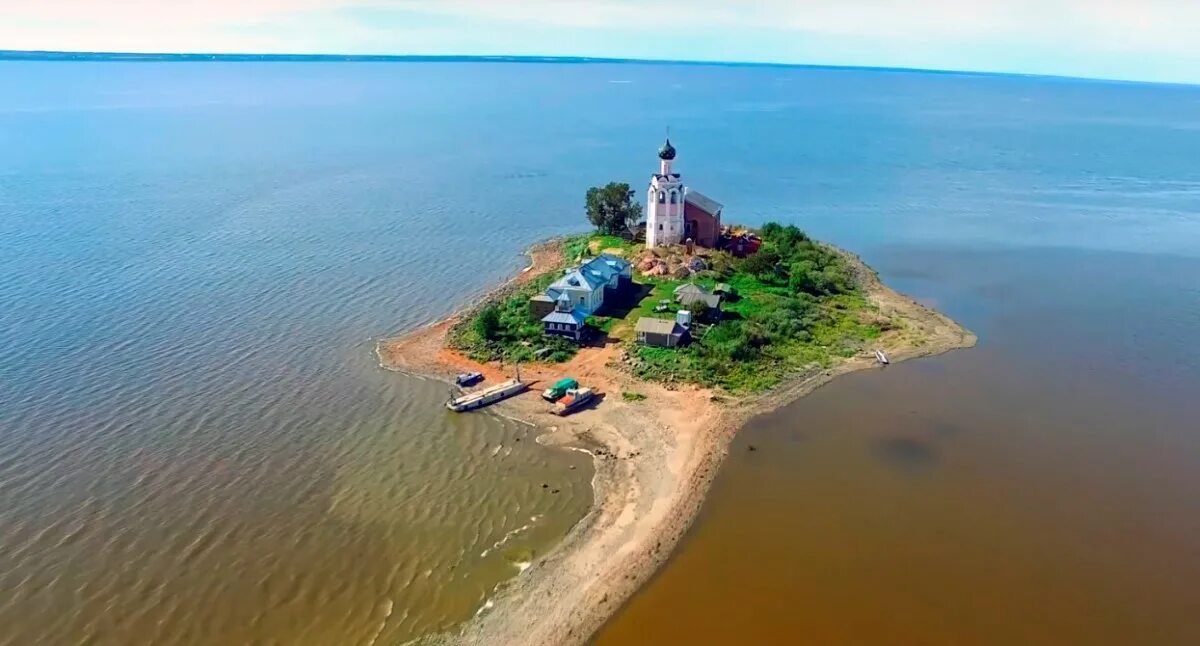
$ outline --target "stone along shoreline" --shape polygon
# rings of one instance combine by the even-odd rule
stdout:
[[[585,349],[565,364],[522,365],[522,377],[533,384],[529,392],[499,404],[498,411],[541,428],[541,444],[590,452],[595,465],[593,508],[549,554],[538,555],[531,567],[500,590],[487,609],[452,634],[434,638],[452,643],[552,645],[584,643],[659,568],[694,520],[734,434],[749,418],[792,402],[842,374],[875,367],[875,357],[866,353],[793,375],[767,393],[740,397],[693,385],[671,387],[638,379],[622,367],[618,343]],[[840,251],[853,269],[861,290],[880,313],[903,324],[882,334],[875,344],[897,362],[975,345],[976,337],[950,319],[883,285],[873,271],[854,255]],[[500,365],[477,363],[446,346],[447,333],[475,307],[430,326],[377,345],[381,367],[449,381],[457,373],[478,370],[491,382],[510,377]],[[563,418],[552,416],[536,392],[566,374],[608,395],[600,406]],[[506,296],[522,284],[565,265],[562,241],[550,241],[530,248],[531,266],[481,300],[489,303]],[[619,394],[633,390],[645,398],[626,402]]]

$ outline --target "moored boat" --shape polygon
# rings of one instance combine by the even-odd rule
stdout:
[[[595,394],[593,390],[589,388],[577,388],[568,390],[562,398],[558,400],[552,412],[556,415],[561,416],[567,415],[588,405],[595,398]]]
[[[456,384],[465,387],[474,385],[484,380],[483,374],[479,372],[468,372],[457,375]]]
[[[890,363],[888,358],[886,354],[882,350],[876,349],[874,352],[876,358],[879,363],[883,365],[887,365]]]
[[[476,392],[468,393],[462,396],[450,398],[446,403],[447,408],[456,412],[463,412],[483,407],[520,393],[527,389],[528,385],[518,379],[513,379]]]

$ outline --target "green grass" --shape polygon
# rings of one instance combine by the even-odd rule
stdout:
[[[485,338],[478,328],[478,321],[484,310],[479,311],[450,330],[447,339],[449,346],[463,352],[471,359],[483,362],[493,361],[526,362],[537,360],[549,362],[565,362],[577,353],[579,347],[567,340],[544,335],[543,324],[532,315],[529,305],[529,298],[543,291],[556,277],[556,273],[552,272],[537,278],[491,306],[499,314],[499,326],[492,338]],[[544,349],[549,351],[539,358],[537,353]]]
[[[616,323],[622,319],[612,318],[614,317],[591,315],[586,320],[586,324],[604,334],[608,334]]]
[[[653,277],[640,277],[636,279],[639,283],[652,285],[652,289],[629,315],[630,321],[635,321],[641,317],[662,318],[669,319],[674,318],[676,311],[680,308],[674,301],[674,289],[685,282],[670,279]],[[670,300],[669,310],[665,312],[655,312],[654,310],[661,300]]]
[[[595,234],[589,239],[589,245],[594,251],[599,252],[608,249],[616,249],[625,250],[631,246],[629,242],[620,236]]]
[[[491,306],[499,315],[499,327],[489,336],[480,333],[478,321],[484,310],[479,311],[453,328],[448,335],[448,342],[451,347],[463,352],[472,359],[483,362],[494,361],[532,361],[565,362],[577,353],[578,347],[568,340],[544,335],[543,324],[532,315],[529,305],[529,298],[543,291],[562,274],[559,267],[542,275]],[[590,248],[632,250],[634,246],[619,237],[592,233],[569,237],[564,240],[564,256],[570,265],[581,255],[591,255]],[[592,316],[586,322],[603,334],[607,334],[621,320],[603,316]],[[549,353],[539,355],[543,349]]]
[[[647,398],[644,394],[632,391],[622,391],[622,399],[628,402],[632,402],[643,401],[647,399]]]
[[[596,232],[568,237],[564,242],[564,256],[568,263],[574,263],[580,258],[593,256],[602,251],[610,249],[620,250],[626,258],[632,258],[641,247],[619,236],[602,234]]]
[[[877,319],[877,313],[849,278],[851,274],[842,257],[813,241],[794,228],[776,226],[764,237],[771,262],[711,258],[714,269],[686,282],[662,278],[643,279],[654,288],[632,313],[631,318],[645,316],[671,318],[678,309],[673,302],[673,288],[690,281],[711,288],[718,282],[730,283],[739,296],[724,302],[722,320],[707,329],[700,325],[690,347],[672,349],[632,346],[634,374],[644,379],[663,382],[690,382],[738,393],[760,392],[775,385],[789,374],[827,366],[862,351],[882,333],[879,327],[862,321]],[[661,299],[672,299],[670,311],[659,313],[653,311]]]

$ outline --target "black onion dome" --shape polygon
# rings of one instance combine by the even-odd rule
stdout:
[[[676,156],[676,149],[673,147],[668,138],[660,150],[659,155],[660,159],[665,160],[674,160]]]

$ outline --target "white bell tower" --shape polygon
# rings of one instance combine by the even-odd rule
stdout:
[[[684,235],[684,208],[685,188],[678,173],[673,172],[672,165],[677,153],[668,138],[659,152],[660,170],[652,176],[648,190],[646,240],[648,248],[681,243]]]

